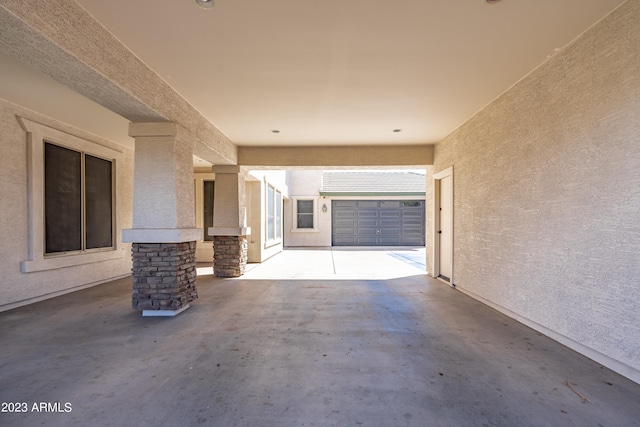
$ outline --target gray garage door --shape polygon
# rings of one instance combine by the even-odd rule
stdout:
[[[425,208],[424,201],[418,200],[333,200],[332,205],[332,245],[337,246],[425,246]]]

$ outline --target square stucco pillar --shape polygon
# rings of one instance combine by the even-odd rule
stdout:
[[[239,277],[245,273],[247,261],[248,242],[247,237],[250,233],[250,228],[246,226],[245,181],[245,175],[238,166],[214,166],[212,170],[215,174],[216,190],[214,196],[214,210],[213,227],[208,228],[208,235],[213,236],[214,258],[214,274],[219,277]]]
[[[189,303],[197,298],[195,259],[196,241],[201,237],[201,230],[195,227],[195,205],[193,179],[193,148],[196,140],[188,131],[174,123],[163,122],[159,123],[131,123],[129,129],[129,135],[135,138],[133,228],[123,230],[123,241],[132,243],[133,277],[132,305],[134,309],[143,310],[143,316],[175,316],[189,307]]]

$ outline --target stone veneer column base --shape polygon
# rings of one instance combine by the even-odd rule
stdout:
[[[243,275],[246,271],[248,244],[247,236],[213,236],[214,258],[214,274],[219,277],[238,277]]]
[[[197,298],[196,280],[197,276],[195,258],[196,241],[179,243],[132,243],[133,279],[132,305],[133,309],[144,310],[143,316],[173,316],[189,307],[189,303]]]

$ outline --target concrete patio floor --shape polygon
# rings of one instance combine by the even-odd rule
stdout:
[[[174,318],[150,318],[130,309],[130,279],[123,279],[0,314],[0,402],[27,403],[27,413],[0,413],[0,426],[525,426],[640,426],[640,386],[424,274],[424,250],[405,248],[390,250],[334,250],[288,250],[261,264],[251,266],[245,277],[230,279],[214,278],[206,266],[199,269],[198,298],[190,309]],[[61,412],[34,412],[42,402]]]

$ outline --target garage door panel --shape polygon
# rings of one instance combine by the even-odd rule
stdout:
[[[348,208],[344,209],[344,208],[338,210],[334,212],[334,217],[343,218],[347,218],[356,217],[356,215],[355,211],[347,210],[352,208]]]
[[[378,221],[375,219],[358,219],[360,220],[354,222],[355,226],[359,228],[368,228],[366,227],[376,228],[378,225]]]
[[[359,200],[361,201],[355,201],[355,207],[362,209],[367,208],[373,208],[377,209],[379,206],[379,201],[365,201]]]
[[[332,203],[334,207],[351,207],[353,208],[357,206],[357,201],[351,200],[334,200]]]
[[[402,202],[400,201],[379,201],[379,207],[382,208],[389,208],[398,209],[402,206]]]
[[[361,235],[356,238],[356,242],[358,242],[354,245],[361,246],[373,246],[377,245],[377,240],[378,240],[376,236],[363,236]]]
[[[409,245],[423,246],[425,242],[425,213],[423,201],[407,200],[356,200],[348,201],[342,200],[340,201],[332,201],[332,244],[336,246],[386,246]]]
[[[421,246],[423,245],[423,241],[421,238],[417,237],[403,237],[401,243],[402,245],[411,246]]]
[[[363,227],[358,229],[357,235],[362,235],[371,236],[371,235],[375,236],[377,233],[378,229],[376,228],[367,228]]]
[[[402,231],[403,230],[401,230],[397,228],[392,228],[384,229],[384,228],[379,230],[379,234],[383,236],[392,236],[392,235],[396,236],[400,236]]]
[[[396,246],[402,244],[400,239],[399,237],[385,236],[381,236],[379,240],[379,245],[386,246]]]
[[[378,224],[382,227],[393,227],[398,228],[402,225],[400,220],[399,219],[395,219],[391,218],[393,219],[381,219]]]
[[[425,229],[417,228],[409,229],[411,228],[407,229],[404,229],[403,231],[403,235],[407,237],[412,237],[415,235],[419,235],[424,232],[422,231]]]
[[[368,209],[364,209],[362,210],[358,210],[356,214],[358,218],[375,218],[379,217],[379,212],[374,210]]]
[[[334,226],[335,226],[341,229],[344,228],[356,228],[358,222],[354,219],[339,219],[334,222]]]
[[[335,236],[334,239],[334,245],[337,246],[352,246],[357,245],[357,243],[354,236],[349,237],[345,236]]]

